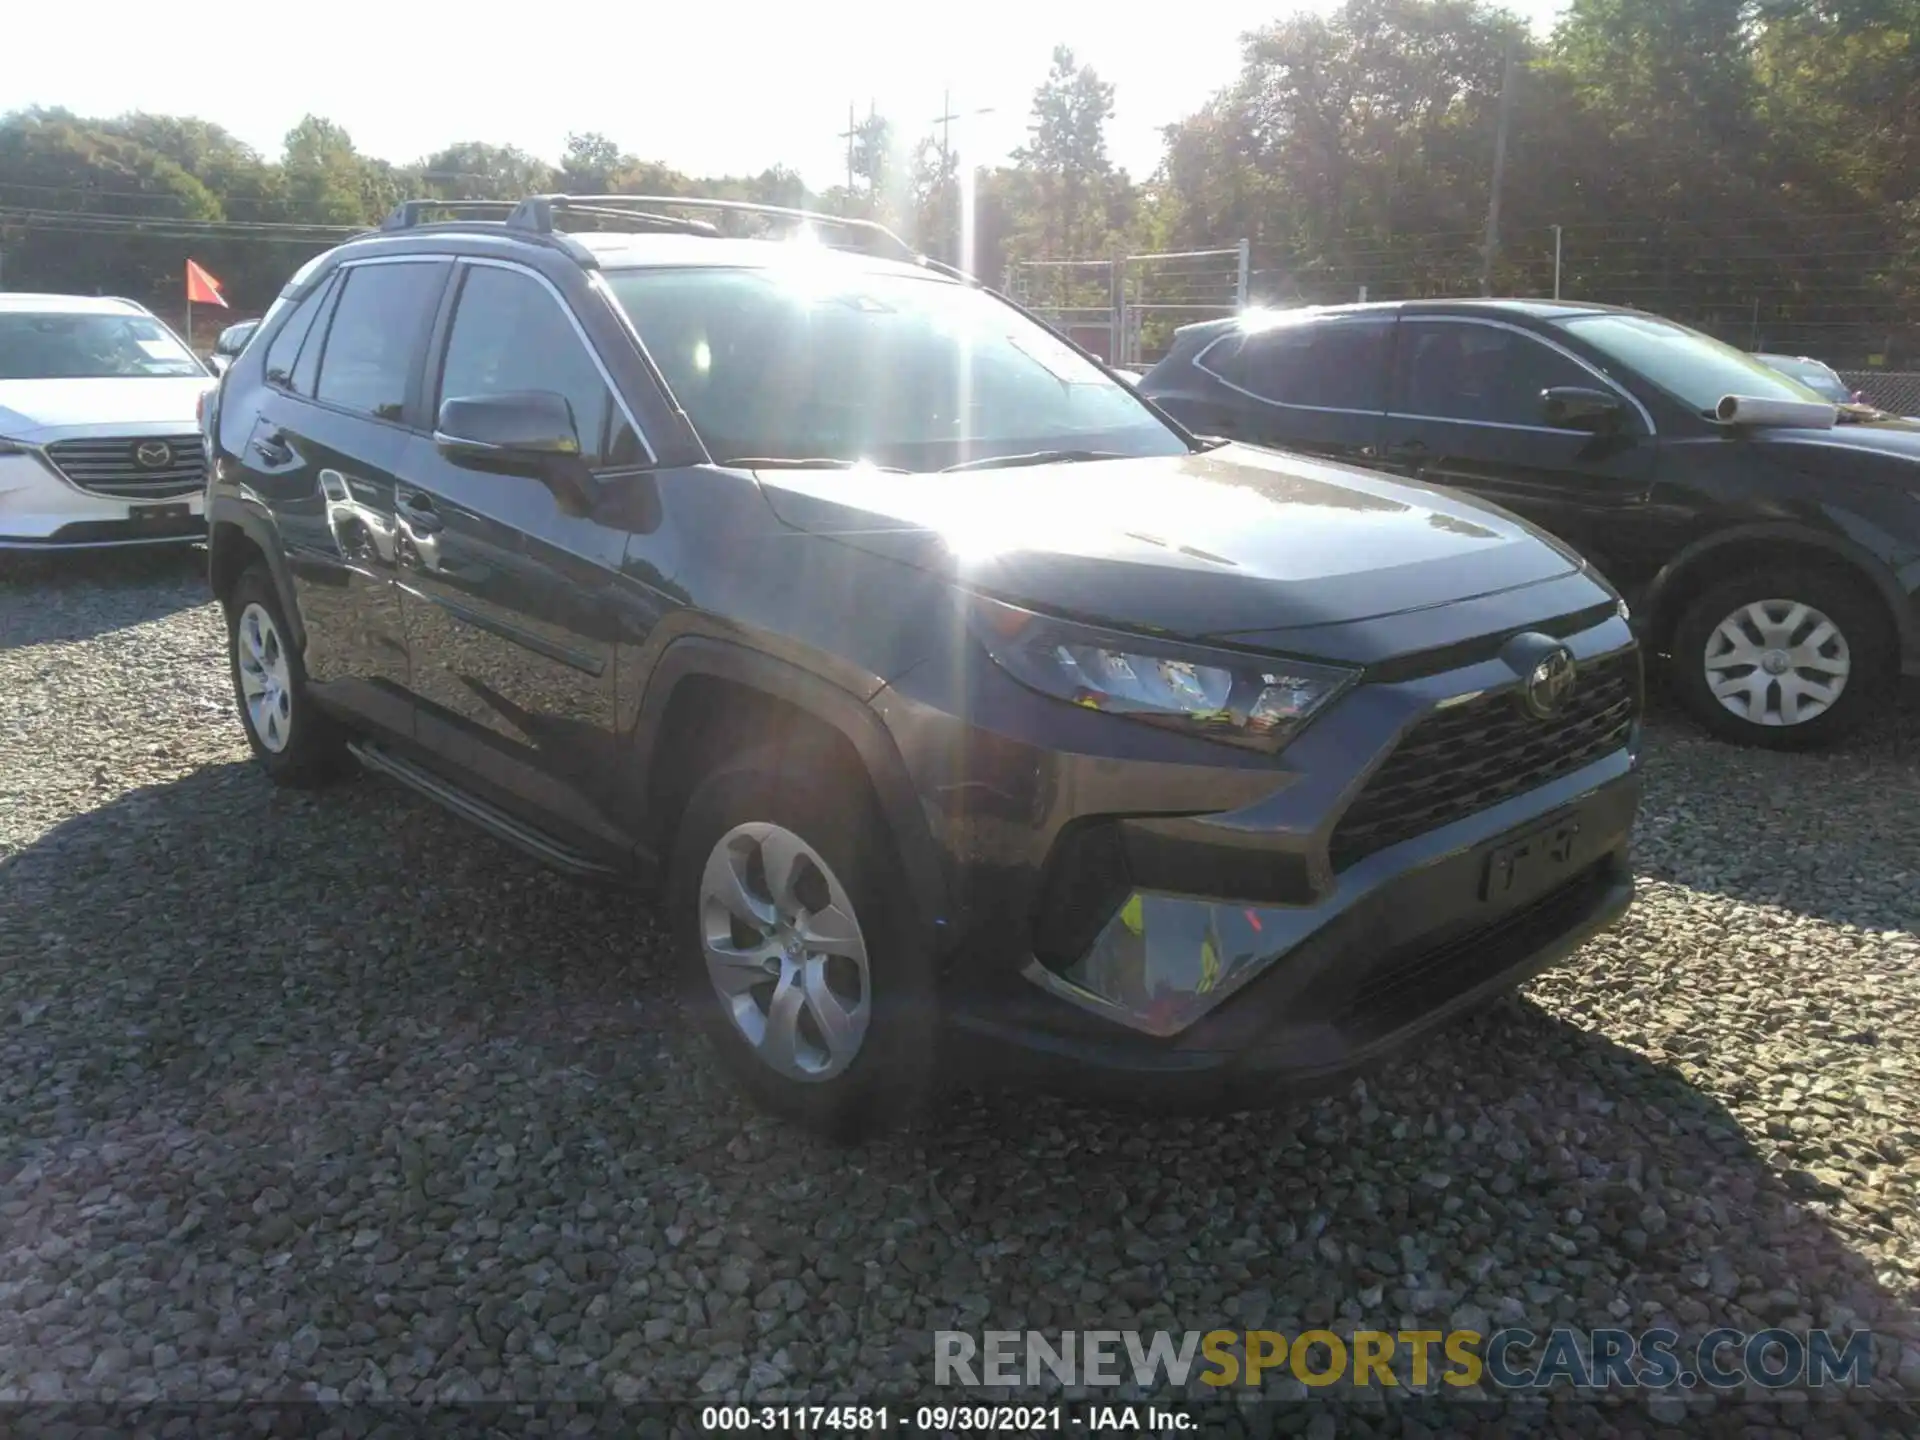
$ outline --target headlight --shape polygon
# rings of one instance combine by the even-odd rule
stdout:
[[[0,435],[0,455],[5,455],[26,453],[27,447],[19,442],[8,439]]]
[[[971,609],[975,628],[991,658],[1022,683],[1045,694],[1085,707],[1268,751],[1278,750],[1358,676],[1357,670],[1171,643],[1075,625],[975,596]]]

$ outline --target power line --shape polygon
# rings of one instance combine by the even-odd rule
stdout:
[[[0,226],[99,236],[148,236],[153,238],[275,241],[288,243],[331,244],[371,228],[365,225],[279,224],[152,217],[125,217],[78,211],[66,211],[0,206]]]

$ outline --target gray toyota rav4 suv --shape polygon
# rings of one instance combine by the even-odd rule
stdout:
[[[1493,505],[1357,468],[1195,437],[1020,308],[866,224],[723,202],[546,196],[439,220],[424,201],[301,269],[230,369],[207,413],[210,580],[227,613],[240,722],[269,777],[304,786],[364,765],[580,877],[658,885],[690,1004],[732,1070],[765,1106],[842,1135],[896,1116],[946,1076],[1041,1069],[1113,1095],[1272,1097],[1340,1074],[1512,986],[1620,915],[1632,893],[1626,850],[1637,798],[1641,663],[1619,598],[1574,553]]]

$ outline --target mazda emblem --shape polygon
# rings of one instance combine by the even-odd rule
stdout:
[[[1526,677],[1521,692],[1522,708],[1537,719],[1549,719],[1560,712],[1571,695],[1576,681],[1576,669],[1573,655],[1565,646],[1558,646],[1536,662]]]
[[[153,470],[166,468],[173,461],[173,449],[166,441],[148,441],[139,443],[134,450],[134,459],[137,465],[144,469]]]

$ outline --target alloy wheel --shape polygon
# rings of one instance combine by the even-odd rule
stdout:
[[[240,688],[254,734],[264,749],[276,754],[284,751],[291,737],[292,703],[291,677],[285,644],[270,613],[259,603],[249,603],[239,617],[236,634],[236,657]]]
[[[699,934],[709,979],[734,1028],[761,1062],[784,1078],[808,1083],[833,1079],[853,1063],[867,1034],[872,1008],[871,972],[864,937],[845,887],[821,855],[796,834],[770,822],[739,824],[718,840],[704,866],[699,893]]]

